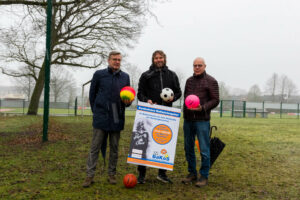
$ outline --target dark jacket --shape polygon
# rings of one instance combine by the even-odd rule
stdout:
[[[209,75],[204,71],[205,72],[200,75],[194,75],[187,79],[185,87],[184,95],[184,99],[185,98],[189,95],[193,94],[199,97],[201,106],[202,106],[202,110],[200,111],[196,111],[188,110],[186,106],[184,104],[184,119],[192,121],[209,121],[210,119],[210,114],[212,109],[216,107],[219,103],[219,90],[218,83],[213,77]]]
[[[165,102],[161,99],[160,94],[163,88],[169,88],[173,90],[174,94],[174,98],[173,102],[180,98],[182,94],[179,82],[177,75],[173,71],[169,70],[167,66],[165,66],[159,70],[159,69],[151,65],[149,69],[140,76],[138,87],[138,95],[137,93],[138,100],[143,101],[141,102],[146,102],[150,99],[154,103],[158,103],[156,104],[161,105],[172,106],[172,102]]]
[[[125,104],[121,101],[120,96],[120,91],[124,86],[130,86],[130,79],[128,74],[120,70],[117,72],[113,72],[109,66],[108,68],[96,71],[93,76],[91,83],[90,89],[89,96],[90,103],[93,114],[93,127],[97,129],[101,129],[105,131],[120,131],[124,129],[125,113]]]

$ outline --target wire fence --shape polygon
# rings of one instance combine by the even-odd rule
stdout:
[[[300,115],[300,108],[299,103],[294,104],[290,103],[276,102],[269,102],[265,101],[261,102],[251,102],[235,100],[221,100],[218,106],[212,112],[212,116],[227,117],[250,118],[284,118],[299,119]],[[76,98],[74,102],[50,102],[49,108],[50,106],[49,114],[53,116],[63,116],[92,115],[91,109],[89,105],[89,102],[87,97],[84,98]],[[24,100],[0,99],[0,115],[23,115],[27,114],[29,102]],[[183,100],[181,99],[172,104],[174,105],[172,106],[182,109],[183,104]],[[130,107],[127,108],[128,111],[136,111],[137,100],[135,100]],[[39,105],[38,114],[43,114],[44,103],[40,101]]]

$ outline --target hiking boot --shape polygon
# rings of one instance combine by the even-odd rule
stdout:
[[[90,186],[92,186],[90,185],[94,183],[93,178],[94,177],[86,177],[86,178],[83,184],[82,183],[82,187],[86,188]]]
[[[208,183],[208,179],[202,176],[200,176],[200,177],[197,181],[195,185],[198,187],[202,187],[207,185]]]
[[[192,173],[190,173],[185,177],[187,178],[182,179],[182,183],[187,184],[192,183],[192,182],[197,180],[197,175]]]
[[[140,174],[139,175],[137,181],[138,184],[144,184],[145,182],[145,176]]]
[[[157,179],[162,182],[164,183],[168,183],[172,184],[173,182],[168,178],[166,174],[158,174]]]
[[[117,184],[117,181],[115,175],[109,175],[108,180],[109,183],[112,184]]]

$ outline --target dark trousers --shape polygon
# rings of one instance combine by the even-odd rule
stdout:
[[[107,132],[100,129],[94,129],[94,132],[91,146],[87,162],[87,176],[90,177],[94,177],[99,155],[100,150],[103,143],[104,137],[105,139],[108,134],[109,138],[110,153],[109,157],[108,174],[111,175],[115,175],[116,173],[116,169],[118,158],[118,148],[120,136],[120,132]]]
[[[145,176],[146,174],[146,166],[143,166],[139,165],[138,168],[138,170],[141,176]],[[166,175],[166,171],[168,170],[163,169],[159,169],[158,172],[159,175]]]

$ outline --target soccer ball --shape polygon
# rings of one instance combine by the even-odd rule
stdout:
[[[174,94],[172,90],[173,89],[168,88],[164,88],[161,93],[160,96],[165,102],[169,102],[173,100],[174,98]]]
[[[123,179],[123,183],[126,188],[131,188],[135,187],[137,183],[137,179],[135,175],[133,174],[128,174],[126,175],[125,175]]]

